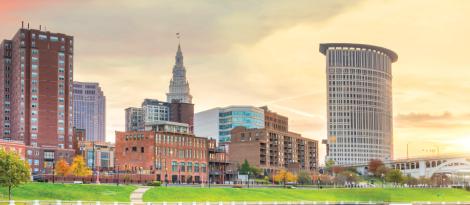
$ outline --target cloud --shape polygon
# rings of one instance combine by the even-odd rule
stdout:
[[[418,129],[422,128],[431,129],[440,129],[447,128],[445,129],[458,128],[464,128],[470,126],[470,114],[455,115],[449,112],[445,112],[441,114],[420,113],[416,113],[400,114],[395,117],[396,127],[401,128],[414,128]]]

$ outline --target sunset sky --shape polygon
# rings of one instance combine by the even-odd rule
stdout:
[[[405,1],[346,1],[340,0],[316,1],[312,0],[294,1],[249,0],[245,1],[173,1],[127,1],[123,0],[103,1],[84,0],[78,1],[20,1],[0,0],[0,37],[4,39],[11,38],[21,25],[21,21],[30,22],[30,27],[46,26],[48,30],[72,35],[75,39],[75,80],[99,82],[107,98],[107,140],[114,141],[114,130],[124,130],[124,108],[131,106],[139,106],[144,98],[166,99],[175,54],[178,42],[174,34],[178,32],[182,35],[181,45],[196,111],[231,105],[269,106],[272,110],[289,117],[290,130],[318,140],[326,138],[326,101],[325,58],[318,50],[320,42],[345,42],[371,44],[386,47],[396,52],[399,57],[393,68],[394,141],[396,158],[405,157],[407,142],[410,148],[410,155],[431,155],[438,146],[441,153],[462,152],[470,149],[470,1]]]

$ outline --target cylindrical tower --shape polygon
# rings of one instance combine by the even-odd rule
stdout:
[[[327,158],[335,161],[337,165],[367,163],[372,159],[391,160],[393,155],[392,88],[392,81],[391,64],[396,61],[398,57],[396,53],[388,49],[376,46],[359,44],[341,43],[320,44],[320,52],[326,56],[327,96],[328,154]]]

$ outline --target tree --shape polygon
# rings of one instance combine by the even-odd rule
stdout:
[[[256,178],[258,178],[263,175],[262,169],[260,168],[250,166],[250,172],[252,175],[253,176]]]
[[[22,183],[27,183],[30,179],[30,169],[28,163],[23,160],[15,153],[11,152],[7,152],[1,149],[0,150],[0,186],[8,187],[8,196],[11,201],[11,189],[18,186]]]
[[[76,156],[75,158],[74,156],[73,162],[70,168],[70,171],[73,175],[78,176],[87,176],[91,175],[91,171],[86,165],[82,156]]]
[[[358,180],[358,176],[355,172],[347,171],[347,170],[339,173],[335,176],[334,180],[336,184],[356,183]]]
[[[345,168],[338,166],[333,166],[332,168],[332,172],[335,176],[336,175],[346,170],[345,169]]]
[[[327,161],[326,160],[325,167],[325,171],[330,174],[332,173],[332,169],[335,164],[335,161],[331,159]]]
[[[250,171],[250,166],[247,160],[245,159],[243,164],[241,166],[239,170],[239,173],[243,175],[248,175],[248,174],[251,170]]]
[[[379,167],[384,166],[384,164],[381,160],[375,159],[371,160],[370,160],[368,164],[368,170],[369,172],[374,174],[374,176],[378,177],[382,174],[380,173],[378,173]]]
[[[389,182],[391,182],[397,184],[402,182],[403,180],[403,176],[400,170],[399,170],[394,169],[390,171],[385,175],[385,179]]]
[[[60,159],[57,163],[55,167],[55,173],[60,176],[65,176],[69,174],[71,170],[69,169],[71,168],[67,162],[63,159]]]
[[[312,180],[312,179],[309,172],[303,171],[301,171],[298,173],[297,180],[298,183],[303,185],[304,184],[311,184]]]
[[[378,177],[384,176],[391,170],[384,165],[379,167],[378,167],[376,171],[376,174],[374,174]]]
[[[284,187],[286,187],[286,183],[289,182],[295,182],[297,178],[294,174],[283,169],[282,168],[274,177],[274,181],[278,183],[283,183]]]

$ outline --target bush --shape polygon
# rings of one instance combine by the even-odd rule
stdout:
[[[146,185],[151,186],[158,186],[156,187],[161,186],[161,181],[152,181],[154,182],[150,182]]]

